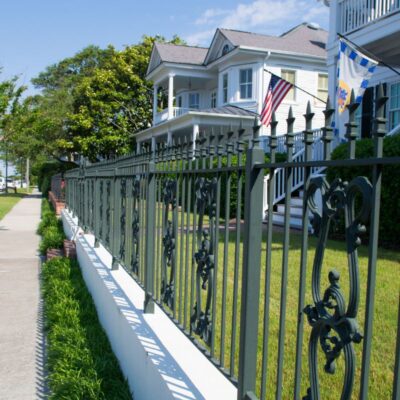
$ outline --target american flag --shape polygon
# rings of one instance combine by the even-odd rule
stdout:
[[[293,86],[291,83],[277,76],[272,74],[269,85],[268,90],[266,95],[261,113],[261,121],[265,126],[269,126],[272,118],[272,114],[278,107],[286,95]]]

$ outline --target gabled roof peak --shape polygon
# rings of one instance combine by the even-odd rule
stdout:
[[[327,32],[326,30],[320,27],[317,23],[309,22],[304,22],[294,27],[283,33],[280,36],[278,36],[283,38],[288,36],[294,33],[300,29],[309,29],[314,31],[318,31]]]
[[[315,24],[305,22],[296,26],[279,36],[274,36],[265,34],[233,29],[218,28],[215,33],[209,48],[205,47],[169,43],[155,42],[153,49],[148,71],[148,74],[163,62],[169,62],[179,64],[188,64],[200,66],[206,66],[221,56],[221,49],[228,43],[230,50],[237,48],[251,48],[267,52],[268,51],[279,53],[290,53],[321,58],[326,58],[326,47],[328,32]]]
[[[154,42],[155,46],[165,46],[178,47],[182,47],[199,49],[203,49],[208,50],[208,47],[205,47],[196,45],[178,44],[171,43],[157,42],[158,41]]]

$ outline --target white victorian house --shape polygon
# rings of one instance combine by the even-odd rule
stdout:
[[[331,98],[335,98],[338,45],[338,33],[343,35],[353,42],[367,50],[381,60],[400,71],[400,0],[324,0],[326,5],[330,7],[330,20],[328,46],[329,91]],[[358,128],[361,137],[368,137],[371,131],[373,110],[377,84],[383,83],[386,93],[389,98],[386,109],[388,122],[387,130],[393,133],[400,131],[400,75],[385,66],[378,66],[370,81],[369,86],[364,95],[361,106],[357,109]]]
[[[171,143],[173,139],[186,136],[189,140],[198,136],[199,132],[227,132],[231,127],[236,130],[240,123],[249,135],[256,115],[260,114],[272,72],[297,85],[322,100],[326,99],[328,92],[328,78],[326,60],[326,45],[328,33],[315,25],[304,23],[277,37],[225,29],[217,29],[209,48],[159,43],[154,44],[146,78],[154,83],[153,110],[153,123],[151,127],[134,135],[138,145],[151,142],[153,148],[159,141]],[[310,100],[315,112],[314,126],[319,128],[324,124],[322,111],[324,103],[294,87],[288,94],[277,111],[278,133],[285,133],[288,110],[291,105],[296,118],[295,131],[304,130],[304,115],[306,103]],[[160,90],[164,93],[168,99],[167,104],[159,104]],[[269,128],[262,127],[261,135],[269,135]]]

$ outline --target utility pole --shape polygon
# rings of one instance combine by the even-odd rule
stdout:
[[[23,186],[23,160],[21,157],[20,164],[20,187],[22,190]]]
[[[29,193],[30,181],[30,171],[29,173],[30,165],[30,161],[28,157],[26,160],[26,164],[25,179],[27,187],[27,193]]]
[[[7,143],[5,143],[5,193],[8,194],[8,181],[8,154]]]

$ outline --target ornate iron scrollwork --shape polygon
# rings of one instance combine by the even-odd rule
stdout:
[[[131,225],[132,233],[132,253],[131,258],[132,272],[137,275],[139,270],[139,236],[140,228],[139,213],[140,189],[140,180],[135,177],[132,182],[132,196],[133,200],[132,211],[132,221]]]
[[[111,221],[111,181],[107,179],[106,186],[106,232],[105,243],[109,244],[110,237]]]
[[[174,215],[171,222],[169,219],[169,212],[171,210],[173,215],[176,207],[176,196],[177,184],[175,180],[171,179],[166,179],[163,185],[164,220],[163,250],[162,271],[161,293],[163,302],[173,309],[174,305],[174,298],[175,294],[174,289],[175,265],[175,231],[176,223]],[[168,278],[168,268],[170,268],[170,273]]]
[[[196,276],[196,301],[191,318],[191,330],[198,335],[209,345],[211,344],[211,338],[212,330],[211,326],[212,320],[211,310],[213,293],[214,279],[214,269],[215,263],[214,259],[215,247],[216,211],[216,204],[217,182],[216,178],[208,179],[201,177],[196,180],[195,186],[196,194],[196,205],[198,212],[198,233],[197,237],[198,247],[198,251],[194,254],[194,258],[197,265]],[[209,229],[204,229],[204,216],[208,211],[209,221]],[[205,308],[202,307],[202,289],[207,291]]]
[[[120,184],[120,208],[121,212],[120,219],[121,222],[120,227],[120,242],[119,257],[121,261],[124,260],[125,256],[125,242],[126,232],[125,234],[126,228],[126,179],[122,178]]]
[[[358,310],[359,296],[359,273],[357,247],[361,244],[360,234],[364,233],[371,209],[371,200],[372,186],[366,177],[357,177],[349,183],[336,180],[329,185],[325,178],[319,177],[311,180],[307,193],[308,205],[313,216],[313,224],[314,232],[319,238],[313,264],[312,279],[312,293],[314,305],[307,305],[304,310],[312,330],[309,343],[310,387],[304,400],[320,400],[317,358],[318,341],[326,359],[324,370],[328,373],[334,374],[336,369],[336,360],[343,351],[345,364],[345,374],[341,398],[346,399],[351,398],[355,372],[355,355],[353,343],[360,343],[362,339],[356,319]],[[344,213],[350,289],[347,308],[345,297],[339,285],[340,274],[334,269],[329,272],[329,286],[321,297],[321,280],[323,259],[331,221],[338,218],[340,213]],[[319,190],[322,198],[322,211],[318,208],[316,198]],[[358,214],[355,215],[356,204],[360,204]]]

